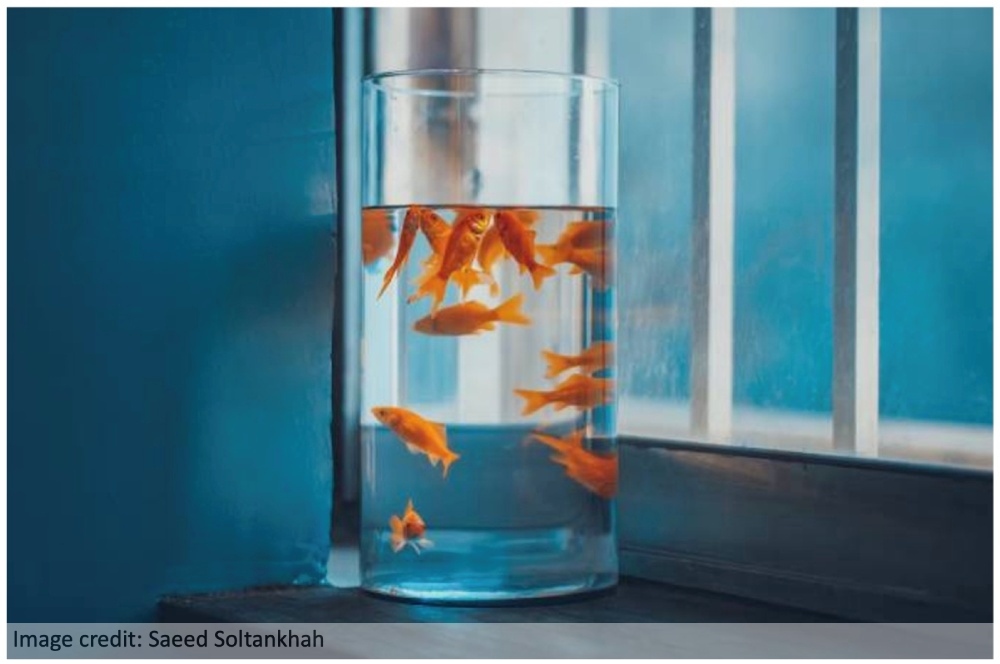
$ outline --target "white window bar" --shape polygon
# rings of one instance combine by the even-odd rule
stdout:
[[[837,9],[834,256],[834,298],[833,445],[835,450],[870,456],[878,454],[879,344],[879,216],[880,10],[875,8]]]
[[[694,43],[695,89],[693,164],[693,200],[691,415],[692,434],[705,441],[724,442],[730,436],[732,401],[733,276],[734,226],[735,86],[735,9],[695,9]]]

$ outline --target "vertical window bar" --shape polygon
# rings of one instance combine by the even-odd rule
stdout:
[[[723,441],[730,435],[732,400],[732,362],[734,214],[735,98],[735,9],[696,9],[694,42],[695,86],[693,176],[692,318],[691,425],[693,434],[706,440]]]
[[[586,50],[587,34],[587,15],[588,9],[584,8],[573,8],[572,13],[572,72],[578,74],[582,74],[586,73],[587,54]]]
[[[868,456],[878,455],[879,358],[878,354],[879,274],[880,14],[878,9],[837,9],[835,182],[834,267],[834,364],[833,423],[834,449]]]
[[[335,509],[337,520],[349,529],[357,514],[353,507],[358,500],[360,459],[358,440],[359,429],[360,341],[360,310],[361,284],[359,280],[361,251],[360,230],[361,102],[360,95],[363,63],[363,10],[355,8],[337,9],[335,31],[340,47],[335,54],[338,76],[336,81],[338,202],[336,226],[337,232],[337,265],[335,281],[336,303],[336,320],[332,360],[334,381],[333,400],[335,423],[333,435],[335,475]]]
[[[572,69],[573,73],[602,77],[609,77],[610,19],[610,10],[606,8],[573,8],[572,13]]]

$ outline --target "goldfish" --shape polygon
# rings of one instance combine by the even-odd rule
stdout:
[[[603,221],[585,221],[581,220],[568,223],[554,245],[537,245],[538,252],[544,262],[549,266],[567,263],[574,265],[569,274],[587,273],[594,281],[597,288],[603,290],[607,286],[613,266],[610,262],[605,246],[610,242],[609,225]]]
[[[391,217],[387,210],[379,209],[367,209],[362,211],[362,251],[363,265],[367,266],[386,256],[391,251],[393,244],[393,225]]]
[[[490,218],[489,212],[480,208],[463,212],[455,221],[437,271],[429,275],[420,282],[417,292],[410,296],[407,301],[412,302],[428,295],[432,296],[433,300],[431,314],[434,315],[444,297],[448,282],[453,278],[459,284],[463,297],[472,285],[479,283],[479,278],[470,265],[476,255],[480,241],[489,224]]]
[[[558,453],[551,459],[564,467],[567,476],[576,481],[590,491],[606,499],[612,498],[617,493],[618,475],[618,464],[617,455],[601,455],[584,449],[582,445],[585,430],[579,428],[562,439],[539,432],[533,432],[532,436]]]
[[[426,238],[432,249],[433,254],[430,260],[435,256],[442,257],[446,249],[451,230],[451,226],[439,215],[427,208],[420,208],[419,220],[420,230]]]
[[[392,515],[389,521],[391,532],[390,538],[392,549],[396,554],[409,544],[419,555],[422,549],[432,547],[434,543],[425,538],[426,524],[414,508],[412,499],[409,499],[402,517]]]
[[[495,297],[499,292],[499,286],[492,274],[492,266],[507,254],[500,237],[498,224],[493,223],[487,230],[482,239],[477,257],[480,267],[490,282],[490,294]],[[536,211],[527,209],[511,210],[511,212],[516,215],[524,226],[533,226],[540,214]]]
[[[425,212],[420,216],[420,229],[430,245],[432,251],[430,256],[423,261],[424,271],[414,282],[418,284],[427,279],[438,270],[450,236],[451,228],[447,221],[431,210],[425,208]]]
[[[579,220],[568,223],[554,245],[538,245],[537,250],[548,265],[555,265],[567,261],[569,252],[573,249],[588,249],[598,247],[605,243],[608,237],[608,222]]]
[[[413,411],[396,407],[374,407],[371,411],[377,420],[393,431],[401,440],[412,454],[422,453],[428,456],[431,465],[436,467],[440,460],[443,466],[443,477],[447,477],[450,465],[461,456],[448,449],[446,430],[443,424],[427,420]]]
[[[477,301],[455,305],[442,309],[434,316],[429,315],[417,321],[413,327],[416,331],[431,335],[443,335],[454,336],[476,334],[485,330],[493,330],[497,321],[520,325],[529,325],[532,321],[520,311],[523,295],[517,294],[495,308],[491,308]]]
[[[607,288],[613,268],[607,252],[602,248],[597,247],[593,248],[572,248],[565,255],[565,260],[559,261],[572,264],[569,274],[576,274],[587,273],[594,281],[594,285],[599,291]],[[553,265],[557,263],[549,263]]]
[[[496,213],[494,222],[504,248],[518,264],[521,273],[527,270],[530,274],[535,290],[539,289],[544,279],[555,274],[555,270],[550,267],[537,262],[535,258],[535,242],[536,232],[528,228],[515,213],[511,211],[501,210]]]
[[[546,350],[541,351],[543,356],[549,366],[544,378],[554,378],[566,370],[577,367],[586,373],[593,373],[609,366],[613,359],[613,344],[609,342],[596,342],[578,355],[562,355]]]
[[[558,411],[572,405],[582,410],[609,403],[612,398],[613,380],[609,379],[595,378],[575,373],[550,391],[538,391],[515,389],[514,393],[527,401],[521,415],[528,415],[548,405],[552,405]]]
[[[383,284],[376,298],[380,298],[393,279],[398,270],[406,263],[420,224],[420,208],[411,205],[405,216],[395,259],[383,278]]]
[[[477,256],[477,261],[484,274],[487,275],[490,282],[490,294],[495,297],[499,292],[499,285],[492,273],[493,265],[499,260],[503,258],[505,251],[500,238],[497,226],[494,224],[487,229],[481,241]]]

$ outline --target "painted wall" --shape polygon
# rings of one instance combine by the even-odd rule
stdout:
[[[15,621],[119,621],[152,619],[157,595],[168,592],[323,579],[327,557],[332,473],[329,435],[332,302],[332,25],[331,10],[13,10],[8,11],[8,619]]]

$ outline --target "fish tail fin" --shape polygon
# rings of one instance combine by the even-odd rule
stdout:
[[[522,325],[531,325],[531,319],[522,312],[521,308],[523,301],[523,295],[519,293],[510,298],[498,306],[494,311],[497,320],[506,323]]]
[[[463,299],[467,296],[468,291],[474,286],[481,283],[486,283],[487,280],[483,273],[477,272],[471,269],[464,269],[455,273],[454,278],[460,289]]]
[[[438,271],[439,267],[438,261],[434,260],[434,257],[423,263],[424,271],[417,277],[413,281],[414,284],[419,286],[427,282]]]
[[[538,244],[536,246],[536,250],[545,265],[552,266],[565,261],[564,251],[563,253],[557,245]]]
[[[531,277],[535,290],[539,290],[545,278],[551,277],[556,274],[556,270],[551,267],[537,263],[535,263],[531,268],[529,268]]]
[[[573,367],[570,358],[548,350],[542,350],[542,355],[548,366],[547,371],[544,377],[548,379],[554,378],[563,372]]]
[[[500,286],[496,279],[490,275],[490,279],[489,292],[491,297],[497,297],[500,293]]]
[[[521,415],[529,415],[544,407],[548,404],[548,395],[544,392],[519,389],[515,389],[513,393],[527,400]]]
[[[390,541],[394,553],[398,553],[405,545],[405,539],[403,533],[403,522],[398,516],[394,515],[390,519],[390,526],[391,530]]]
[[[442,458],[443,473],[443,477],[447,478],[449,469],[451,464],[455,461],[459,459],[461,455],[454,453],[450,453],[450,454]]]
[[[568,445],[561,439],[555,436],[550,435],[535,431],[531,435],[532,438],[557,451],[562,452]]]
[[[383,283],[381,288],[378,294],[376,299],[380,298],[393,280],[394,277],[398,268],[396,265],[392,265],[387,271],[383,279]]]
[[[447,280],[442,278],[437,274],[430,274],[419,286],[417,291],[407,299],[408,304],[412,302],[428,295],[432,296],[434,300],[432,307],[432,311],[436,311],[437,307],[444,298],[447,285]]]

